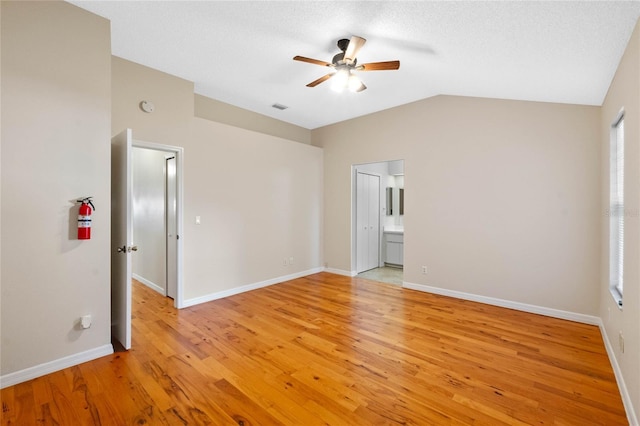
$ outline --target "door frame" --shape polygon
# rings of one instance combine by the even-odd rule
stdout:
[[[164,197],[165,225],[164,229],[165,255],[165,296],[171,297],[175,300],[177,297],[177,244],[179,237],[177,230],[177,160],[176,155],[172,152],[164,152],[165,159],[164,170]],[[170,168],[173,168],[173,173],[169,173]],[[174,208],[169,208],[173,204]],[[175,234],[175,240],[172,238]]]
[[[177,241],[177,282],[176,297],[174,300],[174,306],[179,309],[184,308],[183,279],[183,258],[184,236],[184,187],[183,182],[184,148],[182,147],[162,144],[138,140],[134,138],[131,145],[135,148],[145,148],[174,154],[176,158],[176,192],[177,207],[176,211],[177,233],[179,237]]]
[[[397,161],[403,160],[403,175],[404,173],[404,164],[405,160],[401,158],[393,160],[385,160],[373,161],[365,163],[351,164],[351,227],[351,242],[350,251],[351,259],[350,266],[351,268],[349,272],[351,276],[357,276],[357,213],[356,209],[357,203],[357,175],[358,171],[372,175],[376,175],[380,177],[380,204],[379,241],[379,267],[385,267],[384,258],[383,245],[384,241],[383,234],[387,206],[382,207],[382,200],[384,200],[386,184],[383,183],[382,175],[378,172],[370,170],[368,166],[384,163],[388,164]]]

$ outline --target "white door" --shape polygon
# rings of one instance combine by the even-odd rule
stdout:
[[[380,187],[379,176],[371,175],[365,173],[357,172],[356,178],[356,269],[358,273],[375,268],[379,266],[379,229],[380,211],[379,207],[380,203]]]
[[[128,129],[112,138],[111,171],[111,201],[112,205],[111,220],[111,310],[112,336],[120,342],[125,349],[131,349],[131,299],[132,269],[131,252],[138,249],[132,245],[132,231],[133,227],[132,212],[132,170],[131,163],[132,141],[132,129]]]
[[[177,190],[176,167],[176,157],[173,156],[166,159],[166,247],[166,294],[175,300],[177,296],[177,248],[178,244],[177,223]]]

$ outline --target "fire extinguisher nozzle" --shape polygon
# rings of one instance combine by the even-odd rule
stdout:
[[[92,199],[94,197],[90,196],[87,196],[89,197],[86,197],[76,200],[76,202],[89,205],[92,207],[93,211],[96,211],[95,205],[93,204]]]

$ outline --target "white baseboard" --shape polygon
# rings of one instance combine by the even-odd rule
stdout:
[[[107,344],[96,348],[51,361],[15,372],[0,376],[0,389],[24,382],[48,374],[105,356],[113,354],[114,350],[111,344]]]
[[[159,286],[153,282],[142,277],[137,274],[133,273],[132,275],[133,279],[134,279],[149,287],[150,288],[164,296],[166,296],[166,291],[164,287]]]
[[[265,287],[287,281],[321,272],[325,269],[321,267],[296,273],[267,280],[229,289],[190,299],[184,300],[182,308],[185,308],[199,304],[231,296],[245,292]]]
[[[403,282],[403,287],[411,289],[436,294],[498,306],[536,314],[593,325],[600,325],[600,317],[577,313],[539,306],[479,295],[457,291],[428,286],[426,285]]]
[[[324,271],[335,274],[340,275],[351,277],[353,277],[357,275],[357,273],[353,271],[348,271],[331,268],[327,267],[328,268],[324,268]]]
[[[630,395],[626,386],[622,372],[618,363],[612,346],[603,323],[600,319],[599,324],[598,324],[602,335],[605,346],[618,386],[630,426],[638,426],[639,424]]]

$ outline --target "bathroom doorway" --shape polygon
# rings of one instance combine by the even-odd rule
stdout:
[[[352,275],[364,278],[398,285],[402,285],[404,258],[404,160],[392,160],[381,162],[362,164],[352,166],[352,269]]]

